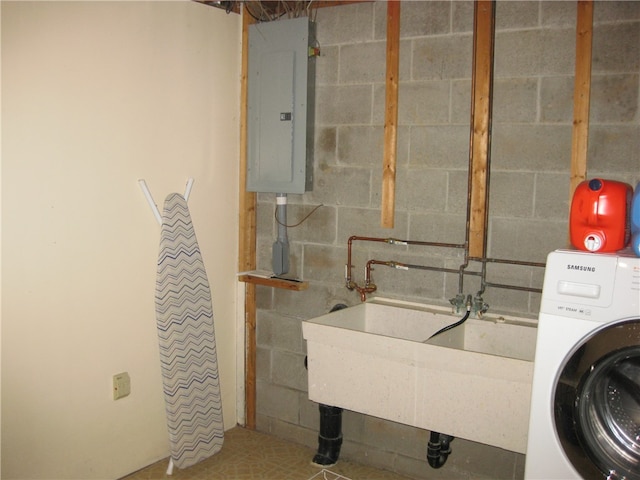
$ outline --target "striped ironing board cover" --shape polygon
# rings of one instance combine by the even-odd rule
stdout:
[[[182,195],[174,193],[167,196],[163,211],[155,297],[157,326],[165,403],[172,461],[177,468],[187,468],[217,453],[222,447],[224,434],[212,305],[210,288],[186,201]]]

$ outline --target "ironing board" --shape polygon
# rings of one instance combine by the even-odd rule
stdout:
[[[186,468],[217,453],[222,447],[224,435],[211,295],[207,277],[185,198],[180,194],[174,193],[167,196],[163,210],[155,296],[157,326],[171,457],[173,464],[179,468]]]

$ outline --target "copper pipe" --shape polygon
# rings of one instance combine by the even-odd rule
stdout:
[[[366,241],[383,242],[387,240],[385,239],[373,237],[367,237],[351,236],[348,240],[348,246],[347,263],[345,267],[345,279],[346,287],[350,290],[357,289],[358,287],[356,283],[352,282],[352,278],[351,271],[353,266],[351,261],[352,257],[352,245],[353,241],[360,240]]]
[[[389,261],[369,260],[367,263],[367,275],[369,275],[366,280],[366,284],[370,282],[370,264],[378,264],[387,266],[392,268],[408,270],[411,269],[416,269],[434,271],[450,273],[457,273],[460,271],[458,269],[454,269],[442,267],[426,266],[422,265],[410,264],[406,264],[401,262]]]
[[[485,282],[484,285],[489,287],[507,289],[537,293],[542,293],[542,289],[538,288],[530,287],[525,287],[510,285],[493,283],[489,282]]]
[[[539,267],[543,268],[547,265],[544,263],[512,260],[506,259],[488,258],[470,257],[470,260],[480,262],[482,263],[481,287],[476,296],[481,296],[484,292],[487,286],[498,288],[504,288],[508,289],[530,291],[530,292],[541,293],[541,289],[530,287],[523,287],[511,286],[503,284],[497,284],[486,281],[486,263],[495,263],[513,265]]]
[[[486,280],[486,263],[493,263],[545,268],[545,263],[494,258],[468,257],[466,244],[458,244],[438,242],[429,242],[406,240],[400,240],[392,238],[368,237],[351,236],[348,241],[348,262],[346,266],[346,285],[349,290],[355,290],[359,292],[361,301],[365,301],[367,294],[377,291],[377,285],[371,280],[372,265],[382,265],[392,268],[409,270],[416,269],[449,273],[457,273],[461,279],[464,275],[481,276],[481,289],[477,295],[481,295],[487,287],[499,288],[541,293],[542,289],[531,287],[525,287],[488,282]],[[361,286],[352,281],[351,272],[352,245],[355,240],[402,245],[412,245],[431,246],[449,248],[465,248],[465,262],[457,269],[404,263],[388,260],[378,260],[374,259],[368,260],[365,269],[365,285]],[[482,263],[482,268],[480,272],[466,270],[470,261]]]
[[[356,289],[360,293],[361,301],[366,301],[366,294],[371,293],[377,290],[377,285],[371,281],[371,277],[372,265],[382,265],[393,268],[409,270],[410,269],[415,269],[453,273],[459,273],[459,269],[453,269],[442,267],[437,267],[402,263],[394,261],[385,261],[372,259],[367,262],[365,270],[365,285],[361,287],[355,284],[352,289]],[[480,272],[466,272],[469,274],[473,274],[480,275]]]
[[[376,290],[376,286],[371,283],[370,273],[371,269],[371,260],[367,264],[365,275],[365,285],[362,287],[352,280],[352,246],[354,241],[367,241],[397,245],[404,245],[427,246],[446,248],[454,248],[465,249],[466,253],[467,244],[460,244],[440,242],[432,242],[409,240],[402,240],[388,237],[384,238],[378,237],[371,237],[351,236],[348,240],[347,264],[345,266],[345,284],[347,289],[352,290],[356,290],[360,293],[362,302],[366,297],[366,293],[371,293]],[[438,267],[431,267],[413,266],[413,268],[433,269]],[[456,270],[452,272],[461,274],[461,270]],[[391,263],[399,265],[396,261]],[[374,260],[373,263],[379,262]]]
[[[369,260],[367,263],[365,284],[365,288],[358,288],[359,292],[366,297],[366,293],[371,293],[376,290],[377,286],[371,282],[371,265],[382,265],[398,269],[414,269],[434,271],[449,273],[459,273],[459,270],[450,268],[408,264],[392,261]],[[484,272],[466,271],[464,275],[481,276],[484,287],[489,287],[522,291],[526,291],[536,293],[542,293],[542,289],[533,287],[528,287],[495,283],[491,282],[486,282]],[[470,260],[475,261],[491,262],[515,265],[519,265],[540,267],[544,267],[545,263],[531,262],[523,262],[511,260],[497,259],[481,259],[470,256]]]
[[[345,278],[347,289],[353,290],[357,286],[352,281],[351,271],[353,266],[351,262],[352,256],[352,245],[354,241],[368,241],[381,243],[385,243],[393,245],[406,245],[427,246],[447,248],[465,248],[465,244],[460,244],[436,242],[429,242],[409,240],[403,240],[391,238],[351,236],[348,240],[348,246],[347,263],[345,271]]]
[[[495,263],[515,265],[528,266],[541,267],[545,267],[546,263],[536,262],[521,261],[505,259],[490,258],[470,257],[469,260],[486,263]]]

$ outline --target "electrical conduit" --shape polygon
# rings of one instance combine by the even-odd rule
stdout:
[[[288,273],[289,269],[289,244],[287,234],[287,194],[279,193],[276,197],[276,207],[277,231],[277,239],[272,246],[272,268],[275,275],[282,275]]]

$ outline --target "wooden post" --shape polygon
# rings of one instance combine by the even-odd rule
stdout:
[[[243,23],[242,38],[242,52],[240,137],[239,210],[239,248],[238,267],[240,272],[256,270],[256,193],[246,191],[247,139],[247,93],[248,71],[248,37],[249,25],[256,22],[247,11],[245,6],[242,10]],[[256,429],[256,282],[245,282],[245,411],[246,427],[250,429]],[[397,10],[396,20],[398,27],[390,29],[396,39],[395,55],[396,71],[395,79],[396,91],[392,107],[396,112],[393,123],[393,183],[395,179],[395,127],[397,116],[397,82],[399,39],[399,15],[400,1],[391,1],[389,6]],[[316,7],[325,7],[358,3],[363,0],[352,0],[350,1],[319,1]],[[393,226],[393,197],[391,203],[391,226]],[[306,288],[304,285],[295,287],[295,290]]]
[[[487,227],[488,182],[490,151],[492,90],[495,25],[495,3],[491,0],[479,0],[475,2],[474,23],[472,88],[472,131],[470,137],[471,196],[469,234],[469,255],[473,257],[484,257],[486,248],[484,234]]]
[[[242,14],[243,25],[242,30],[242,51],[240,133],[239,212],[239,251],[238,266],[240,272],[255,270],[256,266],[256,193],[246,191],[247,151],[247,96],[248,62],[248,41],[249,25],[255,22],[244,6]],[[256,317],[255,284],[246,283],[245,288],[245,415],[246,427],[250,429],[256,429]]]
[[[577,2],[576,48],[573,123],[570,183],[570,202],[578,184],[586,179],[589,120],[591,78],[592,48],[593,18],[593,0],[582,0]]]
[[[381,226],[385,228],[393,228],[394,224],[397,139],[399,64],[400,32],[400,1],[389,0],[387,4],[387,38],[386,61],[386,88],[385,111],[384,140],[383,166],[382,179],[381,217]]]

